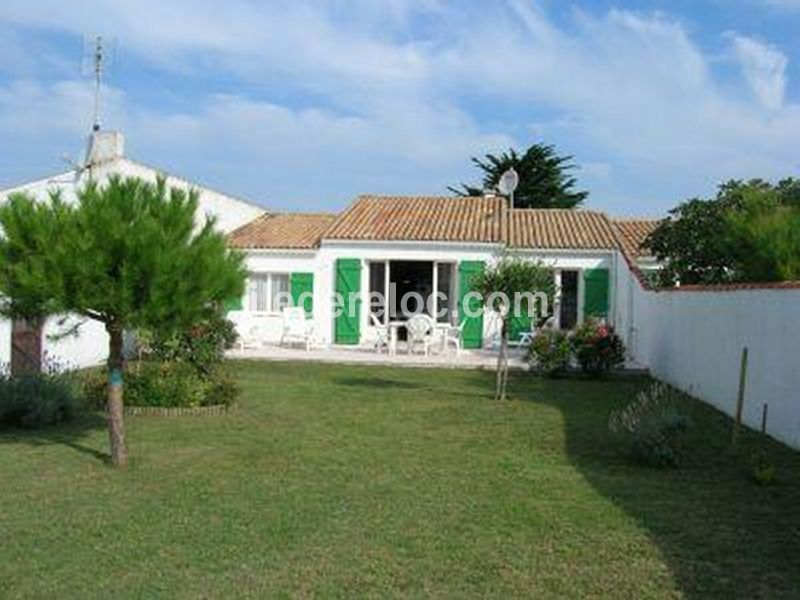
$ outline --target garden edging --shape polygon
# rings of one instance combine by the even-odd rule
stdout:
[[[166,407],[144,406],[124,406],[124,416],[157,416],[166,417],[189,416],[216,415],[226,414],[232,410],[232,406],[221,404],[217,405],[192,407]]]

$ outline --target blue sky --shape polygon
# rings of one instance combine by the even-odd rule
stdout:
[[[580,185],[591,193],[586,206],[619,215],[659,215],[684,198],[711,194],[718,182],[730,178],[800,176],[799,0],[692,0],[616,2],[384,0],[293,2],[120,0],[116,2],[4,0],[0,9],[0,187],[63,170],[63,153],[79,159],[92,116],[92,82],[81,70],[82,40],[101,33],[114,40],[114,60],[104,91],[104,127],[125,132],[129,156],[277,210],[339,210],[359,193],[442,194],[448,185],[478,179],[469,157],[542,140],[575,157]]]

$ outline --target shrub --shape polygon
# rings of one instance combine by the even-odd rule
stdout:
[[[235,325],[230,321],[217,309],[209,309],[203,320],[186,330],[165,335],[158,332],[141,332],[140,337],[145,340],[153,358],[164,363],[184,363],[190,366],[203,378],[213,378],[215,369],[223,362],[225,350],[232,348],[237,338]]]
[[[552,330],[541,330],[533,339],[528,351],[528,361],[539,371],[550,377],[556,377],[563,373],[569,366],[572,358],[572,350],[569,338],[564,332]]]
[[[754,481],[760,485],[771,485],[777,482],[777,479],[775,467],[768,461],[762,449],[752,455],[751,459],[752,467],[752,476]]]
[[[235,383],[220,372],[209,378],[202,377],[190,366],[184,363],[175,362],[146,361],[131,366],[125,373],[125,404],[131,406],[170,407],[193,407],[223,404],[228,405],[233,403],[239,391]],[[104,408],[106,400],[106,380],[104,371],[94,370],[85,374],[83,378],[83,392],[89,402],[96,408]]]
[[[0,376],[0,423],[23,427],[36,428],[55,424],[73,418],[77,411],[79,393],[73,374],[69,371],[61,371],[59,365],[45,359],[42,372],[31,373],[15,377],[3,372]]]
[[[233,346],[237,338],[234,324],[218,309],[210,308],[200,322],[185,330],[168,334],[150,331],[139,332],[137,336],[148,360],[140,363],[140,367],[127,374],[126,403],[130,405],[176,407],[205,406],[219,404],[229,405],[235,400],[239,390],[235,383],[226,377],[221,368],[225,351]]]
[[[611,413],[608,424],[609,432],[626,437],[632,458],[640,463],[658,467],[677,466],[679,459],[683,434],[689,427],[689,418],[679,411],[678,401],[679,395],[673,388],[661,383],[656,383],[639,394],[636,399],[620,410]]]
[[[624,344],[612,327],[593,319],[589,319],[574,331],[571,338],[575,358],[583,371],[593,377],[600,377],[611,369],[621,366],[625,359],[625,349]]]

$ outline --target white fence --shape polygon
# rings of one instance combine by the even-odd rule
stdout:
[[[770,435],[796,448],[800,448],[800,286],[778,288],[762,287],[724,287],[653,292],[644,290],[633,277],[625,301],[629,343],[634,357],[649,368],[654,376],[707,402],[731,416],[735,414],[742,348],[747,347],[749,355],[743,422],[750,427],[759,429],[763,404],[769,404],[767,430]],[[620,284],[617,293],[626,293]]]

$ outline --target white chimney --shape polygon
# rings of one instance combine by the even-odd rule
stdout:
[[[124,153],[124,137],[121,132],[107,131],[94,131],[89,138],[86,160],[87,165],[93,166],[118,159],[123,157]]]

